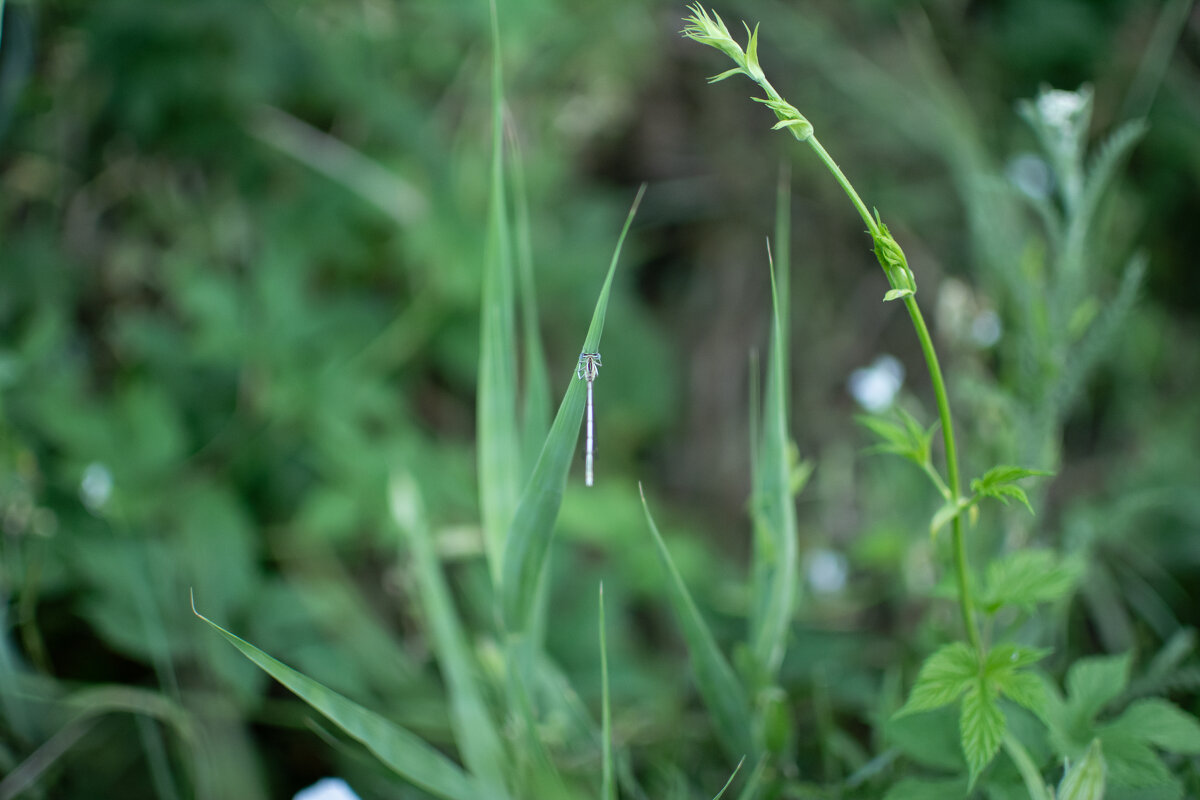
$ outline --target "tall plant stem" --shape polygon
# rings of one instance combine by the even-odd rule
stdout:
[[[914,296],[916,283],[901,249],[882,222],[870,211],[839,166],[815,136],[812,125],[797,108],[785,100],[767,79],[758,59],[757,27],[748,30],[749,38],[745,49],[735,41],[719,15],[709,13],[698,3],[689,7],[692,13],[682,33],[695,41],[715,48],[731,58],[736,67],[711,78],[709,83],[724,80],[737,74],[745,75],[761,88],[766,96],[754,99],[770,108],[779,121],[774,129],[785,129],[799,142],[808,144],[835,178],[863,220],[875,244],[876,255],[892,289],[884,300],[903,299],[920,342],[936,397],[944,443],[949,500],[959,510],[961,488],[952,420],[945,384],[932,340]],[[964,625],[969,642],[977,652],[981,651],[981,641],[970,592],[969,573],[961,516],[956,514],[952,522],[954,564]]]
[[[937,355],[929,332],[914,296],[910,295],[903,299],[921,346],[927,365],[937,404],[943,437],[948,485],[952,502],[958,503],[960,496],[960,479],[955,438],[947,391]],[[974,612],[962,519],[961,514],[954,517],[952,523],[952,544],[957,585],[963,622],[969,642],[977,652],[981,652],[981,640]]]
[[[932,339],[914,295],[910,294],[903,299],[919,341],[926,362],[936,399],[944,445],[948,488],[951,502],[959,502],[961,486],[953,424],[944,378]],[[968,561],[961,515],[956,515],[952,522],[952,544],[957,585],[964,627],[970,644],[977,652],[981,651],[981,640],[974,612],[970,586]],[[796,138],[810,145],[838,182],[866,224],[873,237],[879,234],[879,225],[846,176],[813,134],[803,138],[793,133]]]

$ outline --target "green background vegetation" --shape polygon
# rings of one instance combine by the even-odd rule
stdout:
[[[388,508],[389,481],[402,474],[415,485],[482,671],[502,669],[477,501],[475,411],[491,152],[489,15],[483,0],[232,0],[6,3],[0,69],[0,776],[42,765],[29,797],[286,797],[324,775],[344,775],[362,796],[418,797],[191,615],[189,589],[206,616],[312,677],[454,753],[448,707],[418,597],[420,575]],[[818,162],[782,135],[736,80],[704,85],[727,64],[679,35],[683,5],[647,0],[499,0],[508,124],[521,156],[533,264],[552,398],[568,384],[625,213],[640,183],[649,183],[610,295],[597,397],[597,486],[585,491],[577,456],[553,544],[545,647],[583,706],[599,717],[600,676],[595,585],[604,580],[615,738],[650,797],[712,796],[733,769],[687,675],[687,658],[636,491],[642,481],[675,561],[726,652],[744,637],[751,478],[751,351],[765,354],[772,297],[762,240],[774,232],[780,170],[790,185],[790,435],[815,472],[796,504],[801,580],[781,682],[797,771],[788,797],[843,783],[882,753],[893,757],[847,791],[875,797],[910,769],[954,768],[887,739],[882,709],[898,709],[924,655],[958,633],[943,549],[927,533],[938,499],[915,468],[862,451],[872,443],[846,386],[850,374],[887,352],[907,367],[900,403],[928,425],[935,417],[919,351],[898,303],[880,304],[885,287],[859,220]],[[905,247],[947,371],[969,478],[1000,461],[1058,470],[1029,490],[1039,513],[988,510],[970,540],[980,559],[1032,545],[1076,558],[1082,575],[1075,596],[1003,624],[1056,649],[1042,667],[1060,681],[1079,657],[1132,652],[1131,684],[1110,676],[1111,698],[1162,695],[1196,713],[1200,668],[1189,629],[1200,624],[1200,345],[1196,259],[1200,238],[1200,24],[1186,2],[743,1],[716,8],[728,20],[761,21],[761,61]],[[1070,89],[1093,84],[1092,142],[1143,115],[1149,125],[1091,225],[1077,283],[1058,291],[1054,240],[1004,177],[1013,158],[1038,147],[1015,107],[1043,84]],[[599,751],[573,747],[572,719],[549,717],[539,732],[568,775],[599,775]],[[992,309],[1004,334],[985,348],[970,337],[970,319]],[[847,566],[845,585],[820,592],[811,577],[829,559]],[[1197,762],[1169,760],[1179,791],[1200,794]],[[1125,269],[1137,252],[1147,264],[1140,284]]]

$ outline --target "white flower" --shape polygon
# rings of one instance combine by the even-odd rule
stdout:
[[[114,484],[112,474],[106,465],[98,462],[93,462],[86,467],[80,482],[79,494],[84,505],[92,512],[98,512],[107,502],[111,496]]]
[[[981,349],[990,348],[998,342],[1002,333],[1002,324],[999,316],[993,309],[983,309],[972,319],[970,335],[972,341]]]
[[[1054,181],[1051,169],[1044,159],[1034,154],[1024,153],[1016,156],[1009,160],[1005,167],[1005,174],[1009,181],[1019,190],[1028,196],[1035,199],[1046,199],[1050,197]]]
[[[878,357],[870,366],[856,370],[849,376],[848,389],[857,402],[866,410],[873,413],[885,410],[891,406],[904,380],[905,372],[903,365],[893,356],[885,354]]]
[[[848,571],[845,557],[836,551],[824,548],[820,548],[812,552],[808,558],[806,571],[808,582],[814,592],[821,594],[833,594],[842,590],[845,585]]]
[[[1087,108],[1091,98],[1090,90],[1082,88],[1078,91],[1050,90],[1039,93],[1036,104],[1038,114],[1047,125],[1062,132],[1069,132],[1075,125],[1076,117]]]
[[[358,796],[348,785],[345,781],[339,778],[323,778],[311,786],[301,790],[295,794],[293,800],[361,800]]]

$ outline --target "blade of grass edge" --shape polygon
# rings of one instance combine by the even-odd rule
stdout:
[[[738,800],[754,800],[758,793],[761,782],[765,773],[767,761],[765,757],[760,757],[756,766],[748,778],[746,784],[738,796]]]
[[[477,670],[436,554],[418,488],[410,476],[393,474],[389,487],[389,498],[393,519],[409,545],[413,558],[418,588],[427,624],[432,634],[433,648],[446,684],[455,739],[468,770],[477,778],[489,797],[498,800],[509,797],[504,789],[506,757],[496,725],[484,702],[476,680]]]
[[[514,296],[511,244],[505,185],[503,129],[503,87],[498,16],[495,0],[491,0],[490,7],[493,56],[491,85],[492,155],[486,244],[480,314],[480,354],[477,399],[477,464],[480,512],[486,553],[493,584],[499,584],[504,548],[504,536],[513,517],[518,495],[518,471],[512,467],[520,462],[516,402],[516,356]]]
[[[717,645],[714,636],[702,617],[673,561],[649,510],[644,492],[639,484],[644,513],[661,561],[669,577],[666,590],[684,636],[698,690],[713,717],[715,733],[731,757],[738,759],[756,752],[753,739],[751,710],[743,686]]]
[[[546,359],[538,324],[539,317],[533,264],[531,224],[521,148],[516,132],[510,123],[508,127],[508,138],[512,164],[511,170],[514,213],[515,245],[522,346],[522,403],[521,416],[522,480],[527,479],[533,468],[549,427],[551,399]]]
[[[780,314],[780,299],[776,284],[774,266],[770,263],[772,295],[772,340],[762,424],[763,438],[759,453],[761,461],[755,471],[758,482],[754,506],[757,518],[755,527],[751,629],[751,646],[762,677],[772,681],[783,659],[796,591],[798,549],[796,539],[796,523],[788,458],[788,445],[784,327]]]
[[[501,594],[504,623],[510,634],[526,630],[565,488],[566,481],[577,441],[585,403],[585,384],[577,379],[572,368],[569,384],[530,478],[523,492],[505,541]],[[623,245],[646,188],[643,183],[631,207],[620,235],[585,338],[582,352],[596,352],[599,346],[611,287]]]
[[[538,312],[534,277],[529,208],[520,142],[512,124],[507,127],[512,163],[511,168],[516,241],[515,252],[517,268],[522,347],[522,402],[520,422],[521,481],[526,481],[531,474],[548,432],[550,417],[550,393],[548,372],[538,324]],[[530,625],[533,642],[540,648],[545,638],[549,594],[544,569],[534,601],[533,619]]]
[[[360,742],[387,766],[413,784],[447,800],[474,800],[481,796],[481,787],[456,764],[430,745],[411,732],[339,694],[286,665],[213,622],[196,610],[193,595],[192,610],[195,615],[218,632],[250,660],[356,740]]]
[[[601,582],[599,588],[598,612],[599,620],[599,642],[601,666],[602,696],[602,789],[601,796],[602,800],[617,800],[614,775],[612,729],[606,636],[606,628],[603,583]]]
[[[745,762],[745,755],[742,758],[735,767],[730,776],[718,793],[714,796],[712,800],[720,800],[728,789],[736,777]]]

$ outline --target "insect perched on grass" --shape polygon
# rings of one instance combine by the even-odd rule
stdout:
[[[581,353],[577,369],[577,379],[587,380],[587,392],[586,411],[587,415],[586,428],[585,463],[585,485],[589,487],[593,485],[594,445],[593,383],[602,364],[600,353]]]

